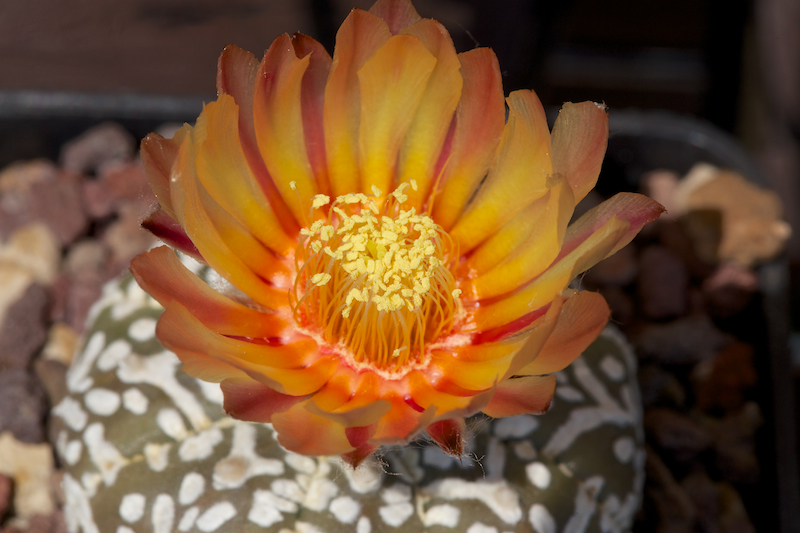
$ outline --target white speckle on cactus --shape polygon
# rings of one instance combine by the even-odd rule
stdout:
[[[494,482],[479,481],[475,482],[467,481],[457,478],[446,478],[434,482],[422,489],[423,493],[428,496],[442,498],[448,500],[477,500],[483,503],[502,520],[506,523],[514,525],[522,519],[523,512],[519,503],[519,496],[508,484],[505,480]]]
[[[253,503],[248,515],[248,520],[262,527],[269,527],[283,520],[284,518],[278,505],[282,506],[285,512],[297,513],[298,505],[278,497],[270,491],[256,490],[253,495]]]
[[[123,406],[132,413],[138,415],[142,415],[146,413],[149,403],[148,398],[137,388],[129,388],[123,392],[122,397]]]
[[[146,497],[140,493],[132,493],[124,496],[121,501],[119,508],[119,514],[122,519],[129,523],[135,523],[143,517],[145,509]]]
[[[106,338],[104,332],[95,332],[89,339],[81,355],[75,360],[67,373],[66,379],[68,388],[71,392],[80,393],[87,391],[94,384],[93,379],[88,376],[94,363],[105,343]]]
[[[585,401],[585,397],[580,391],[573,387],[568,385],[561,385],[556,387],[556,394],[559,398],[572,403],[577,403]]]
[[[121,402],[120,396],[117,392],[103,388],[93,388],[86,393],[84,397],[84,402],[89,411],[100,416],[111,416],[119,409]]]
[[[79,462],[82,454],[83,446],[82,442],[78,440],[74,440],[67,443],[63,453],[65,461],[70,465],[74,465]]]
[[[165,351],[159,354],[144,356],[133,354],[120,362],[117,372],[118,378],[124,383],[132,384],[145,383],[160,388],[172,401],[179,411],[185,415],[195,431],[206,429],[212,424],[198,399],[178,381],[175,374],[180,362],[173,353]]]
[[[496,527],[488,526],[480,522],[476,522],[467,529],[466,533],[499,533]]]
[[[81,478],[81,485],[82,485],[86,495],[90,498],[93,498],[97,493],[98,487],[102,484],[103,480],[102,476],[97,472],[84,472]]]
[[[116,530],[116,533],[135,533],[135,531],[130,528],[126,526],[118,526]]]
[[[389,505],[380,507],[378,511],[381,518],[387,525],[394,527],[399,527],[411,517],[414,511],[414,506],[410,503],[396,503]]]
[[[633,456],[636,449],[636,445],[633,439],[628,436],[623,436],[616,439],[613,444],[613,451],[614,455],[620,463],[627,464]]]
[[[399,483],[396,483],[383,490],[381,496],[384,502],[388,504],[401,503],[410,501],[412,494],[411,488],[407,485]]]
[[[594,476],[582,482],[579,482],[579,489],[575,497],[574,513],[566,523],[563,530],[564,533],[581,533],[585,531],[588,525],[597,509],[597,497],[604,484],[604,479],[600,476]]]
[[[168,443],[149,443],[144,446],[144,455],[149,468],[156,472],[160,472],[166,469],[169,463],[169,454],[172,444]]]
[[[178,526],[178,530],[182,532],[187,532],[191,530],[195,523],[200,512],[200,508],[197,506],[192,506],[185,511],[179,522]]]
[[[236,508],[229,501],[222,501],[214,505],[205,511],[197,520],[195,524],[198,529],[203,532],[211,532],[215,531],[226,522],[232,518],[237,514]]]
[[[224,400],[224,396],[219,384],[203,381],[198,379],[196,381],[205,399],[212,403],[219,405],[222,405]]]
[[[610,354],[607,354],[600,360],[599,367],[608,378],[615,382],[620,382],[625,379],[626,376],[625,367],[617,358]]]
[[[284,461],[292,468],[297,471],[310,475],[314,473],[317,467],[317,462],[310,457],[297,454],[293,452],[288,452],[284,458]]]
[[[427,527],[438,525],[451,528],[453,528],[457,526],[460,516],[460,511],[458,508],[448,504],[431,506],[424,515],[423,524]]]
[[[118,364],[132,352],[131,344],[126,339],[117,339],[111,343],[102,351],[97,359],[96,365],[99,370],[106,372],[111,370],[118,366]]]
[[[219,428],[215,427],[189,437],[184,440],[179,447],[178,454],[181,460],[185,462],[203,460],[211,456],[216,445],[223,441],[223,434]]]
[[[313,479],[309,485],[303,505],[310,510],[320,512],[326,509],[329,503],[338,493],[338,488],[333,482],[325,478],[319,477]]]
[[[366,517],[361,517],[358,522],[356,528],[356,533],[371,533],[371,524],[370,520]]]
[[[541,504],[537,503],[532,505],[529,511],[529,520],[533,528],[536,533],[556,533],[556,525],[554,519],[546,507]]]
[[[382,480],[382,472],[378,468],[371,464],[365,463],[354,469],[348,465],[344,465],[340,459],[336,457],[335,461],[342,465],[340,471],[344,473],[347,479],[350,490],[358,494],[366,494],[375,491],[381,486]]]
[[[547,466],[540,462],[534,462],[526,465],[526,474],[531,483],[539,489],[547,489],[551,482],[552,476],[550,471]]]
[[[129,337],[138,342],[146,342],[153,339],[155,337],[156,325],[156,320],[149,317],[145,317],[136,320],[131,323],[128,330]]]
[[[159,428],[168,436],[177,441],[182,441],[187,438],[188,432],[180,413],[176,410],[172,408],[164,408],[159,411],[156,418],[156,422]]]
[[[204,477],[196,472],[190,472],[184,476],[179,489],[178,498],[178,502],[184,506],[194,503],[203,493],[205,489],[206,481]]]
[[[68,427],[74,431],[82,431],[85,427],[89,417],[82,407],[80,403],[70,396],[66,396],[62,400],[53,410],[52,413],[62,419]]]
[[[160,494],[155,499],[152,509],[151,520],[152,518],[153,533],[172,533],[175,516],[175,506],[173,498],[166,494]]]
[[[281,497],[299,503],[301,503],[305,497],[305,493],[298,484],[298,483],[293,480],[287,479],[278,479],[273,481],[271,485],[272,492]]]
[[[272,458],[263,458],[256,454],[256,427],[248,423],[236,421],[233,430],[233,440],[229,455],[215,464],[213,479],[215,490],[231,489],[240,487],[250,478],[261,475],[277,476],[283,474],[285,469],[282,461]]]
[[[115,446],[104,438],[105,427],[99,423],[93,423],[87,427],[83,435],[83,438],[92,461],[99,471],[106,486],[110,486],[114,484],[120,470],[130,462],[127,458],[123,456]]]
[[[79,482],[72,477],[69,473],[65,473],[62,483],[65,496],[65,508],[70,511],[64,515],[68,531],[72,532],[76,532],[80,529],[83,533],[100,533],[94,521],[92,510],[88,496]]]
[[[494,425],[494,435],[500,439],[503,440],[524,438],[538,428],[539,422],[535,417],[528,415],[521,415],[497,420]]]
[[[361,510],[361,506],[359,503],[349,496],[342,496],[332,500],[330,504],[329,509],[336,519],[345,524],[353,524],[359,515]]]

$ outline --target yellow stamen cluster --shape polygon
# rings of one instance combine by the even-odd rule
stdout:
[[[405,182],[382,201],[380,189],[373,188],[373,196],[350,194],[337,197],[333,202],[326,195],[316,195],[312,200],[312,209],[327,211],[327,217],[320,218],[300,232],[304,238],[297,255],[299,272],[293,293],[295,319],[319,327],[328,342],[341,345],[351,352],[356,362],[367,362],[387,370],[397,369],[410,360],[418,360],[424,352],[425,344],[451,326],[460,292],[449,269],[457,256],[452,240],[430,217],[416,213],[415,209],[403,210],[402,205],[407,199]]]

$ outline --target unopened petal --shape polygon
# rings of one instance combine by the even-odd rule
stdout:
[[[595,186],[606,150],[608,135],[608,113],[604,105],[587,102],[576,104],[568,102],[563,105],[555,122],[552,133],[553,171],[565,177],[573,189],[576,204]]]
[[[483,411],[487,415],[496,418],[514,416],[524,414],[543,414],[550,408],[556,385],[555,375],[547,376],[527,376],[510,379],[499,384],[495,393],[489,404]]]
[[[370,13],[383,19],[387,24],[392,34],[395,35],[399,33],[404,29],[422,20],[410,0],[378,0],[369,10]]]

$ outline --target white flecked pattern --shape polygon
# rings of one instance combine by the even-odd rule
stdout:
[[[167,531],[307,533],[337,531],[398,531],[418,533],[428,526],[470,533],[507,533],[527,520],[537,533],[580,532],[599,527],[605,533],[626,531],[638,508],[643,480],[644,455],[639,424],[641,413],[629,376],[635,376],[635,359],[626,347],[619,354],[605,351],[591,363],[579,362],[556,376],[559,386],[552,413],[564,419],[555,429],[547,427],[547,417],[525,416],[470,423],[472,450],[459,462],[429,445],[392,450],[356,470],[342,465],[340,458],[309,458],[280,449],[269,426],[236,422],[222,415],[220,386],[199,382],[181,373],[179,361],[155,342],[151,333],[160,308],[130,281],[106,287],[102,301],[90,312],[99,322],[120,324],[120,330],[89,331],[87,344],[73,364],[68,377],[69,395],[52,412],[63,424],[55,446],[68,467],[64,482],[69,533],[134,530],[138,533]],[[596,430],[610,425],[622,431],[608,446],[604,461],[621,465],[633,472],[633,486],[620,491],[602,474],[583,480],[571,469],[570,451]],[[536,492],[543,503],[521,499],[516,484],[504,478],[511,472],[519,472],[529,494]],[[137,493],[146,499],[135,523],[126,522],[122,502],[137,502]],[[602,338],[625,345],[613,330],[607,330]],[[569,491],[556,508],[550,493]],[[150,485],[129,486],[129,482],[149,476]],[[92,502],[102,493],[106,505],[95,509]],[[398,475],[384,475],[381,469],[388,469]],[[117,501],[110,510],[106,502]]]

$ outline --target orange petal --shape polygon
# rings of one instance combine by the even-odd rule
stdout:
[[[458,458],[461,458],[464,452],[464,447],[466,439],[466,426],[464,418],[454,418],[437,421],[427,426],[426,430],[429,435],[440,447],[445,454]]]
[[[456,113],[456,121],[451,153],[443,172],[441,180],[441,191],[437,194],[432,211],[434,220],[446,230],[450,230],[461,215],[464,208],[487,173],[503,131],[505,120],[505,106],[501,75],[497,59],[493,51],[487,48],[478,48],[458,55],[463,81],[462,94]]]
[[[461,253],[467,253],[496,232],[507,222],[528,205],[545,194],[548,190],[547,181],[552,172],[550,157],[550,136],[543,108],[537,96],[531,91],[514,91],[508,98],[509,115],[498,150],[487,177],[474,198],[449,234],[459,242]]]
[[[555,183],[546,194],[547,200],[540,208],[543,212],[537,219],[532,230],[516,250],[491,269],[472,280],[464,286],[464,292],[476,299],[491,298],[511,291],[531,280],[543,272],[558,255],[575,205],[571,188],[567,182],[555,176]],[[503,229],[494,236],[504,234]]]
[[[285,34],[276,39],[267,51],[260,66],[256,81],[254,100],[255,131],[260,153],[279,192],[298,223],[303,226],[307,225],[310,208],[309,201],[318,192],[314,174],[307,156],[301,102],[303,78],[310,62],[310,55],[300,59],[296,56],[290,37]],[[295,183],[296,191],[291,188],[291,182]]]
[[[141,142],[140,156],[152,189],[165,213],[175,219],[169,192],[170,176],[173,164],[177,158],[180,146],[187,134],[192,131],[192,127],[185,123],[174,135],[171,139],[166,139],[156,133],[150,133]]]
[[[239,369],[254,379],[281,393],[297,396],[310,394],[320,389],[330,377],[338,364],[333,357],[320,357],[315,341],[306,337],[288,338],[291,343],[277,346],[229,338],[212,332],[174,300],[166,309],[157,325],[158,338],[165,347],[173,351],[181,358],[183,353],[204,353],[210,357]]]
[[[598,293],[584,291],[575,294],[567,299],[564,304],[556,325],[543,347],[537,350],[538,354],[533,361],[518,371],[517,375],[541,375],[560,371],[580,356],[583,351],[596,339],[606,325],[610,316],[610,311],[604,297]],[[521,353],[529,350],[528,344],[522,348]]]
[[[296,247],[296,243],[285,234],[267,199],[256,182],[245,159],[239,139],[238,116],[239,111],[232,97],[226,94],[221,94],[217,101],[206,105],[197,122],[195,129],[195,139],[197,156],[196,165],[197,177],[214,200],[265,245],[284,256]]]
[[[431,382],[434,387],[441,391],[458,393],[459,388],[476,394],[490,388],[501,380],[505,375],[515,355],[524,344],[527,339],[527,335],[519,335],[491,343],[463,346],[446,351],[442,350],[432,351],[430,364],[433,370]],[[454,384],[456,389],[451,388]]]
[[[371,439],[371,443],[375,445],[390,444],[401,444],[412,439],[426,426],[432,422],[437,410],[435,406],[419,411],[411,406],[395,393],[389,393],[381,397],[391,403],[391,409],[378,421],[375,434]]]
[[[402,31],[403,34],[412,35],[418,38],[426,48],[436,59],[436,63],[413,121],[403,142],[399,157],[398,168],[399,182],[404,183],[414,179],[418,190],[406,189],[408,200],[404,208],[409,209],[414,206],[418,212],[422,212],[435,179],[439,157],[445,142],[457,104],[461,95],[462,81],[459,61],[451,38],[444,26],[430,19],[425,19]]]
[[[614,217],[566,255],[560,258],[540,276],[522,288],[505,298],[477,309],[474,316],[475,322],[485,329],[491,329],[513,321],[534,309],[538,309],[553,299],[568,286],[572,279],[604,258],[627,233],[630,226],[628,222]]]
[[[379,0],[370,8],[369,12],[383,19],[387,24],[392,34],[395,35],[399,33],[404,29],[422,20],[410,0]]]
[[[624,234],[606,256],[612,255],[625,246],[637,235],[643,226],[657,219],[666,210],[657,202],[641,194],[629,193],[619,193],[588,211],[575,222],[569,226],[561,252],[560,257],[565,255],[571,251],[614,217],[625,220],[629,223],[628,231]]]
[[[163,208],[160,208],[147,216],[141,223],[142,228],[147,230],[159,239],[171,247],[189,255],[199,261],[203,262],[202,256],[178,222],[166,213]]]
[[[608,114],[605,106],[589,102],[574,104],[569,102],[564,104],[555,122],[552,132],[552,162],[554,171],[566,178],[573,190],[576,204],[595,186],[606,150],[608,135]]]
[[[268,308],[277,309],[286,306],[288,302],[288,296],[285,290],[280,290],[269,285],[242,262],[227,246],[219,235],[206,211],[200,196],[194,165],[194,146],[191,136],[187,136],[181,146],[172,175],[171,199],[179,221],[207,263],[220,275],[253,299]]]
[[[491,401],[483,411],[486,415],[496,418],[512,416],[523,414],[544,414],[550,407],[555,389],[556,383],[555,375],[547,376],[528,376],[509,379],[499,384]]]
[[[329,77],[325,90],[324,117],[325,144],[330,182],[334,196],[357,192],[359,187],[358,144],[361,107],[360,88],[357,73],[368,59],[390,38],[391,34],[385,22],[381,18],[359,9],[354,9],[341,25],[336,37],[336,44]]]
[[[391,406],[390,402],[379,398],[379,378],[371,372],[366,372],[358,375],[351,370],[342,370],[332,377],[320,391],[312,397],[312,402],[307,405],[307,409],[316,414],[335,421],[345,427],[359,427],[373,424],[390,410]]]
[[[304,407],[309,401],[293,405],[288,411],[274,414],[272,418],[272,426],[278,434],[277,440],[286,449],[299,454],[315,456],[343,454],[352,452],[354,448],[349,442],[345,434],[345,428],[334,422],[312,413]]]
[[[301,106],[303,121],[303,129],[309,162],[311,166],[320,192],[327,195],[330,191],[330,187],[328,182],[327,165],[325,154],[325,139],[323,127],[323,116],[325,89],[330,69],[332,59],[323,46],[312,38],[302,34],[295,34],[292,38],[292,42],[297,58],[303,58],[309,55],[309,65],[303,77],[301,89]]]
[[[222,381],[220,385],[224,398],[223,408],[228,415],[239,420],[264,423],[270,423],[274,414],[286,411],[295,404],[307,398],[307,396],[291,396],[279,393],[269,387],[249,378],[229,378]]]
[[[222,295],[189,271],[180,261],[174,252],[166,246],[161,246],[140,255],[133,260],[130,268],[138,284],[165,308],[175,299],[204,325],[212,330],[224,335],[269,339],[281,336],[287,325],[285,321],[274,314],[267,314],[245,306]]]
[[[261,279],[269,281],[271,285],[287,293],[291,283],[291,274],[290,263],[286,260],[278,257],[237,220],[212,199],[205,189],[201,188],[198,191],[203,206],[208,217],[224,245],[236,254],[237,258]]]
[[[436,63],[436,58],[429,52],[418,38],[410,35],[394,35],[358,70],[361,101],[361,109],[359,129],[359,162],[361,170],[361,190],[371,192],[371,187],[375,186],[387,195],[393,187],[395,167],[401,145],[419,106]]]
[[[350,444],[355,447],[354,451],[342,455],[342,459],[355,468],[375,451],[379,448],[369,443],[369,441],[376,432],[377,424],[371,424],[367,426],[345,428],[345,434]]]
[[[264,193],[286,232],[291,235],[295,234],[299,228],[280,195],[266,167],[259,151],[256,139],[253,110],[253,101],[256,77],[260,63],[252,53],[245,51],[234,45],[227,45],[218,59],[217,88],[218,94],[225,93],[230,94],[239,108],[239,132],[242,149],[255,178]]]

